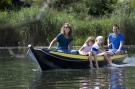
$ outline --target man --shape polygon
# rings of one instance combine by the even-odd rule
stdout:
[[[114,32],[112,33],[110,33],[108,37],[108,47],[112,47],[111,48],[109,51],[109,53],[113,54],[112,55],[116,54],[120,54],[124,53],[124,46],[123,48],[124,40],[124,36],[121,32],[120,34],[119,27],[118,25],[113,25],[112,31]]]

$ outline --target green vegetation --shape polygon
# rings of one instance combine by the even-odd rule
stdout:
[[[135,15],[134,17],[135,11],[135,1],[133,0],[123,0],[125,1],[119,0],[94,0],[96,1],[90,0],[54,0],[51,4],[49,8],[45,10],[45,16],[39,21],[28,23],[27,25],[20,27],[14,27],[17,25],[33,20],[39,12],[39,8],[35,3],[32,7],[28,8],[22,8],[18,11],[1,11],[0,15],[0,46],[26,46],[31,43],[31,44],[36,45],[48,45],[51,40],[57,35],[60,30],[61,27],[64,22],[70,22],[73,28],[74,41],[74,45],[78,46],[83,44],[87,37],[92,35],[94,36],[103,35],[107,40],[107,35],[111,32],[112,26],[113,24],[117,24],[120,25],[121,31],[125,34],[126,38],[126,44],[129,45],[134,45],[135,41],[134,37],[135,31],[134,32],[135,27],[134,22],[135,24]],[[5,28],[2,27],[5,26]]]

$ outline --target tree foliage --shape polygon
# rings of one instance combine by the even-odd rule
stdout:
[[[14,0],[0,0],[0,9],[5,9],[7,7],[12,6],[12,1]]]
[[[117,2],[117,0],[86,0],[86,5],[89,7],[88,14],[94,16],[101,16],[106,15],[112,13],[112,12],[114,9],[114,4],[118,3]]]
[[[15,10],[13,9],[17,10],[21,8],[22,7],[30,7],[31,5],[31,3],[29,3],[30,1],[29,2],[18,0],[1,0],[0,3],[0,10]]]
[[[115,5],[116,4],[118,0],[55,0],[53,3],[52,7],[54,7],[56,9],[61,11],[62,10],[66,10],[66,12],[71,13],[75,13],[79,15],[80,16],[97,16],[95,17],[100,16],[107,15],[112,13],[114,9]]]

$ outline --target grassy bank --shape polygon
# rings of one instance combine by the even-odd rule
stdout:
[[[126,44],[129,45],[134,45],[135,43],[134,35],[135,31],[134,32],[135,27],[134,22],[135,24],[135,19],[134,12],[129,14],[125,14],[113,15],[109,17],[92,18],[90,19],[80,20],[71,14],[66,13],[62,11],[60,12],[53,9],[47,9],[45,13],[45,17],[43,17],[40,21],[29,24],[26,25],[18,28],[14,28],[14,26],[20,24],[24,22],[28,22],[34,18],[38,13],[39,11],[38,7],[30,7],[32,8],[23,9],[17,12],[1,12],[0,15],[1,15],[0,20],[1,25],[0,26],[1,27],[5,25],[10,26],[6,29],[0,28],[0,46],[15,46],[19,45],[22,46],[26,46],[30,43],[34,45],[48,45],[51,40],[57,35],[60,30],[61,27],[64,22],[70,22],[73,28],[74,41],[74,45],[82,45],[88,36],[94,36],[103,35],[105,38],[106,39],[108,34],[111,32],[112,26],[114,24],[119,24],[122,31],[125,34],[126,38]]]

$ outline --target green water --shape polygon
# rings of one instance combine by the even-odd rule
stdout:
[[[25,48],[19,48],[14,49],[0,49],[0,89],[135,89],[134,87],[135,85],[135,68],[134,66],[130,67],[114,68],[105,68],[89,70],[90,69],[84,69],[72,70],[74,69],[68,70],[54,70],[41,72],[37,69],[37,65],[33,62],[27,57],[26,56],[27,49]],[[131,65],[135,64],[135,58],[133,53],[128,59],[129,63],[133,64]]]

